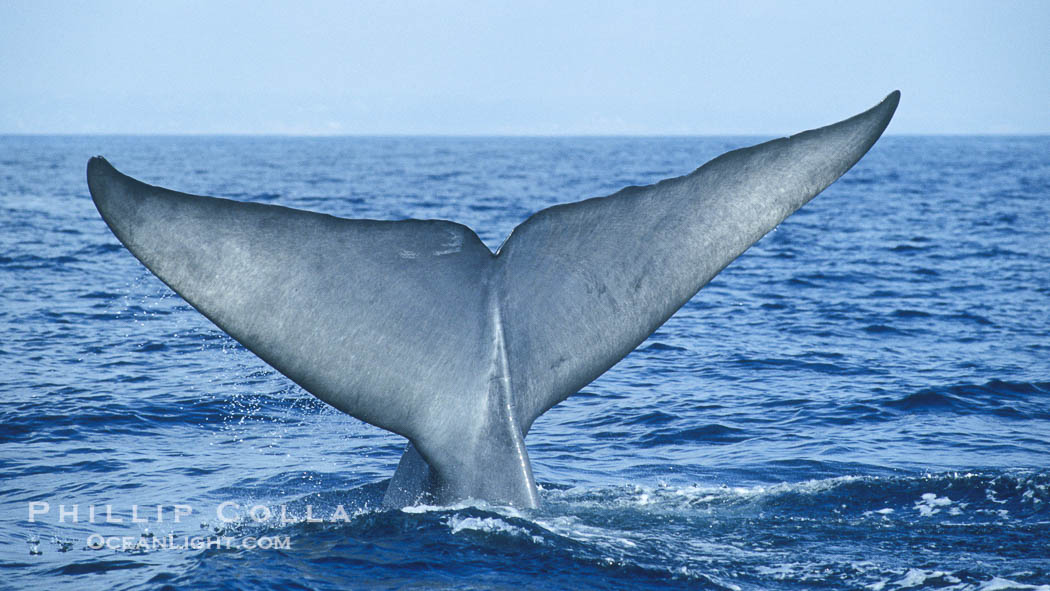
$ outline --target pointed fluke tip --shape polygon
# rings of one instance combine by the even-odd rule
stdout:
[[[881,112],[881,128],[878,135],[875,139],[882,134],[888,126],[890,121],[894,115],[899,103],[901,94],[899,90],[895,90],[890,93],[877,105],[871,110]]]
[[[102,156],[94,156],[88,160],[86,172],[89,188],[94,196],[95,183],[102,180],[105,175],[109,175],[115,172],[115,168]]]
[[[899,90],[895,90],[886,95],[884,99],[866,111],[855,116],[855,118],[864,117],[869,117],[874,116],[882,120],[887,124],[894,114],[899,103],[901,94]]]
[[[889,124],[889,119],[894,115],[899,103],[901,95],[900,90],[895,90],[890,93],[877,105],[870,110],[884,113],[885,124]]]
[[[101,155],[97,155],[90,158],[87,164],[87,173],[89,180],[92,176],[108,170],[112,170],[113,166]]]
[[[859,142],[855,146],[861,150],[856,155],[857,160],[864,155],[885,131],[894,115],[898,106],[901,94],[899,90],[895,90],[886,95],[884,99],[868,109],[849,118],[826,126],[821,128],[799,133],[791,137],[808,135],[810,131],[815,132],[827,130],[841,130],[852,129],[869,139],[865,142]]]
[[[900,90],[894,90],[886,96],[882,102],[891,112],[896,110],[900,100],[901,94]]]
[[[118,190],[123,180],[128,178],[115,169],[103,156],[95,156],[89,159],[86,169],[87,184],[93,201],[103,218],[108,220],[106,214],[106,205],[124,192]]]

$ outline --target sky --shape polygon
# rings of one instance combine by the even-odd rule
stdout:
[[[363,2],[172,1],[162,2],[0,0],[0,133],[92,134],[527,135],[675,135],[784,134],[833,122],[870,107],[895,88],[902,91],[902,102],[888,134],[1050,134],[1050,1],[708,2],[583,2],[463,2],[458,0]]]

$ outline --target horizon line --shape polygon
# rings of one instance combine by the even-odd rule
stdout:
[[[581,133],[577,134],[509,133],[358,133],[332,134],[325,133],[211,132],[188,132],[182,133],[160,132],[91,132],[69,133],[39,132],[0,132],[0,137],[115,137],[138,138],[158,137],[179,138],[295,138],[310,139],[423,138],[446,139],[487,139],[510,138],[546,139],[575,138],[581,139],[646,138],[670,138],[791,137],[780,133],[657,133],[647,134],[623,133]],[[1031,132],[906,132],[886,133],[883,137],[1049,137],[1050,131]]]

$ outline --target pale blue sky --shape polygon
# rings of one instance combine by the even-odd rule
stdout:
[[[622,2],[210,2],[0,1],[0,133],[553,134],[781,134],[825,124],[867,108],[895,88],[902,89],[903,101],[889,133],[1050,133],[1050,2]]]

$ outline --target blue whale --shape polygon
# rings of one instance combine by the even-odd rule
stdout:
[[[443,220],[384,221],[342,218],[284,207],[185,194],[146,184],[124,175],[99,156],[87,162],[87,181],[96,207],[114,234],[148,269],[216,325],[305,390],[343,412],[407,438],[409,443],[385,495],[385,505],[403,506],[419,502],[446,504],[470,498],[523,507],[537,507],[539,498],[524,440],[535,418],[590,383],[640,344],[730,262],[852,167],[882,135],[898,104],[896,91],[870,110],[832,125],[722,154],[688,175],[539,211],[515,229],[494,254],[469,227]]]

